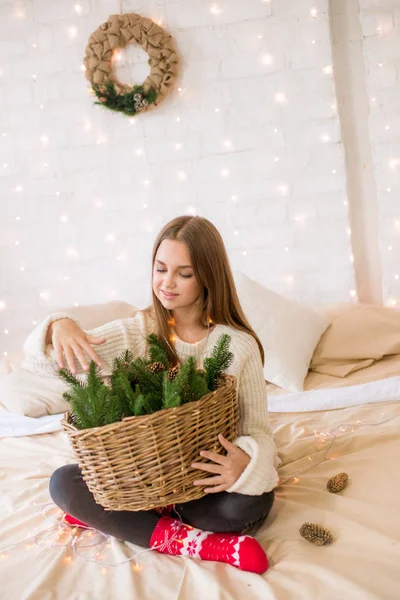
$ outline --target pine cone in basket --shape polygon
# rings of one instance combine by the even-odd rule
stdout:
[[[333,541],[333,536],[329,530],[320,525],[307,522],[302,525],[299,531],[301,536],[307,540],[319,546],[332,543]]]
[[[175,379],[179,372],[179,366],[169,367],[168,374],[169,378],[171,381]]]
[[[165,371],[165,367],[163,363],[159,362],[155,362],[147,366],[147,370],[148,370],[154,374],[156,374],[160,372]]]
[[[341,491],[347,486],[348,482],[348,477],[347,473],[340,473],[329,479],[327,483],[327,488],[329,492],[333,493],[337,493]]]

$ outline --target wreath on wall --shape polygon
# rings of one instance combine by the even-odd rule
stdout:
[[[150,19],[133,13],[118,15],[111,15],[89,38],[85,53],[84,64],[86,68],[86,77],[92,85],[92,93],[98,98],[95,103],[115,111],[121,112],[129,116],[144,112],[160,103],[167,95],[177,74],[178,58],[171,35]],[[149,56],[150,73],[147,78],[141,85],[129,86],[118,81],[114,74],[112,61],[114,52],[132,43],[138,44]]]

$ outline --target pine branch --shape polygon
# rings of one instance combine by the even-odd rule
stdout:
[[[213,350],[212,355],[204,360],[204,367],[206,374],[206,379],[208,388],[211,392],[215,390],[218,379],[223,371],[225,371],[231,364],[233,362],[234,356],[229,350],[231,338],[228,334],[222,334],[219,338]]]
[[[161,362],[168,371],[169,365],[169,361],[167,352],[163,344],[156,335],[153,333],[147,337],[147,342],[149,345],[149,353],[150,359],[152,363]]]
[[[181,397],[179,391],[179,382],[177,385],[177,377],[172,381],[168,378],[168,373],[164,373],[163,382],[163,409],[172,408],[181,405]]]

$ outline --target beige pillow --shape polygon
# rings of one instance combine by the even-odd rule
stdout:
[[[392,308],[370,305],[355,305],[353,309],[345,311],[332,321],[330,326],[321,338],[315,350],[310,367],[311,371],[340,377],[344,377],[352,372],[369,366],[386,355],[400,354],[400,312]]]
[[[69,387],[56,375],[48,375],[33,373],[24,369],[19,369],[0,378],[0,412],[4,409],[9,412],[31,417],[37,417],[65,412],[69,406],[62,398],[63,393]],[[102,304],[64,308],[57,311],[66,313],[76,320],[83,329],[89,330],[111,321],[134,316],[138,309],[128,303],[116,301]]]

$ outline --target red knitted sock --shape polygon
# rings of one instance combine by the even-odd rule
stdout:
[[[89,527],[88,525],[80,521],[67,513],[65,513],[63,519],[66,522],[71,525],[81,527]]]
[[[150,547],[161,553],[177,556],[187,556],[204,560],[216,561],[228,563],[242,570],[262,574],[268,569],[268,560],[264,551],[258,542],[251,536],[216,533],[203,531],[181,523],[179,520],[164,516],[158,522],[153,532],[150,542]]]

